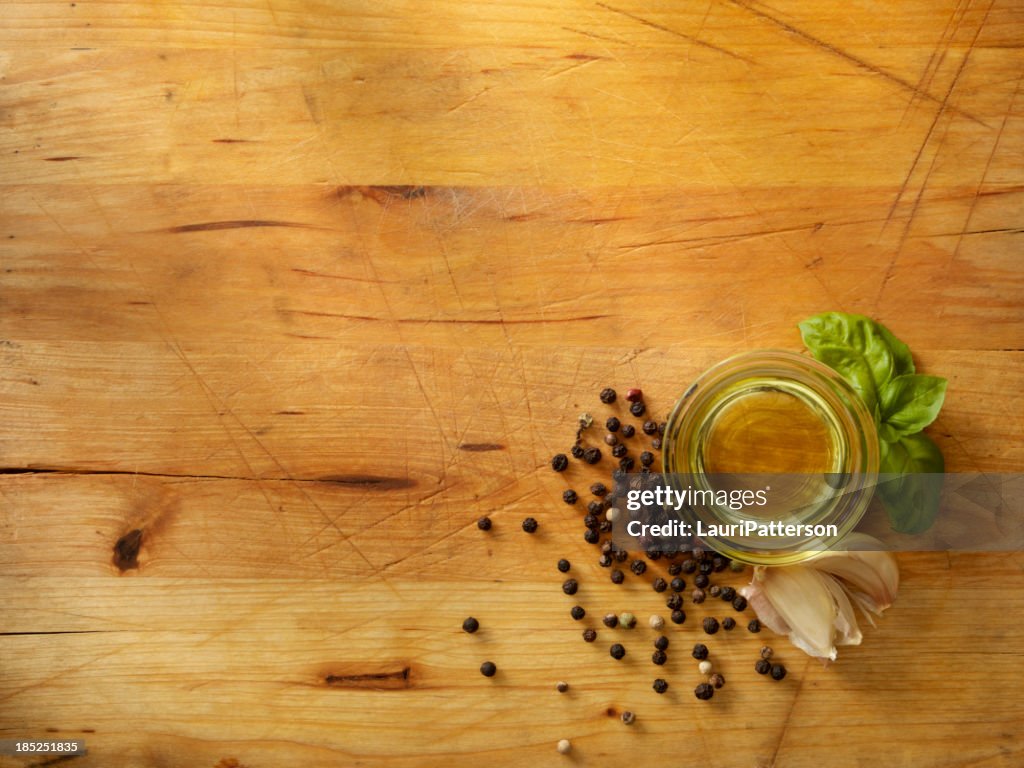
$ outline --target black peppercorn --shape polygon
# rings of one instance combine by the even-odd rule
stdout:
[[[690,559],[688,560],[684,560],[681,564],[682,571],[686,574],[692,574],[696,571],[697,567],[697,561]]]
[[[635,434],[635,426],[627,424],[622,427],[621,433],[623,437],[628,438],[632,438]]]
[[[720,595],[722,600],[726,602],[731,602],[735,598],[736,594],[736,590],[730,586],[726,586],[721,589]]]
[[[666,607],[671,610],[675,610],[680,609],[683,603],[683,599],[681,595],[677,594],[673,594],[666,600]]]
[[[685,581],[680,577],[674,577],[670,583],[670,587],[672,591],[677,593],[681,592],[685,589],[686,585]]]
[[[640,455],[639,459],[642,466],[647,467],[651,466],[654,460],[654,456],[651,452],[647,451],[643,451]]]
[[[665,580],[660,577],[656,577],[652,583],[652,587],[654,591],[659,593],[664,592],[667,588],[667,584]]]
[[[785,667],[781,664],[772,664],[770,674],[773,680],[780,681],[785,677],[787,672]]]
[[[597,632],[593,629],[587,628],[582,634],[584,641],[590,643],[594,642],[597,638]]]
[[[578,444],[572,446],[570,452],[574,459],[581,459],[584,455],[584,450],[582,446]]]
[[[584,538],[587,543],[592,544],[597,544],[600,540],[600,535],[598,531],[593,529],[587,529],[584,534]]]
[[[770,662],[765,659],[758,659],[755,665],[755,671],[759,674],[764,675],[768,674],[771,670],[772,666]]]
[[[557,567],[560,572],[564,573],[569,571],[571,567],[570,561],[564,558],[557,561]]]
[[[602,544],[601,549],[602,553],[606,553],[610,556],[614,549],[613,541],[606,541]]]
[[[678,576],[681,572],[682,568],[681,563],[675,562],[668,565],[668,571],[669,575],[674,576]]]
[[[598,463],[602,457],[601,450],[595,447],[591,447],[584,450],[583,458],[587,463],[592,465]]]
[[[604,438],[605,443],[610,446],[614,446],[618,445],[618,439],[615,434],[611,433],[607,433]]]
[[[623,444],[618,444],[613,447],[611,452],[613,457],[617,458],[621,458],[625,457],[628,451],[627,447]]]
[[[738,595],[732,602],[732,605],[735,611],[741,612],[747,608],[748,602],[746,598],[742,595]]]
[[[473,617],[469,617],[464,620],[462,625],[462,629],[466,632],[471,634],[476,632],[479,628],[479,624],[478,620]]]
[[[600,522],[597,530],[601,533],[610,533],[612,530],[612,521],[605,519]]]
[[[635,722],[636,718],[635,714],[631,711],[623,711],[620,718],[622,722],[626,725],[631,725]]]
[[[612,562],[612,557],[606,553],[602,554],[598,561],[599,565],[602,567],[610,567]]]
[[[632,415],[636,417],[640,417],[644,415],[646,411],[646,406],[642,401],[638,401],[630,404],[629,410]]]
[[[723,687],[725,683],[724,677],[718,673],[714,673],[709,678],[709,682],[715,689],[719,689]]]
[[[636,559],[631,562],[630,566],[630,570],[636,575],[642,575],[646,571],[647,567],[646,563],[642,560]]]
[[[611,404],[615,402],[617,397],[617,394],[615,390],[609,387],[602,389],[599,395],[600,401],[605,404]]]
[[[573,489],[569,489],[564,491],[562,496],[563,502],[569,505],[573,505],[577,502],[578,498],[577,494]]]
[[[522,523],[522,529],[526,532],[530,534],[534,533],[538,527],[538,523],[533,517],[529,517],[524,519]]]
[[[622,584],[624,580],[624,574],[620,569],[615,569],[611,571],[610,577],[612,582],[616,584]]]
[[[578,621],[583,619],[585,617],[586,613],[585,609],[581,606],[577,605],[571,609],[571,616],[573,619]]]
[[[713,571],[713,563],[709,560],[701,560],[698,565],[698,569],[699,573],[707,575]]]
[[[605,615],[602,620],[605,626],[611,629],[613,629],[618,626],[619,619],[617,615],[613,613],[608,613],[610,614]]]
[[[493,677],[497,670],[496,666],[493,662],[485,661],[480,668],[480,672],[486,677]]]
[[[654,645],[657,650],[664,651],[669,647],[669,639],[666,635],[661,635],[655,640]]]
[[[621,425],[621,423],[619,419],[613,416],[607,419],[605,426],[609,433],[613,433],[618,431]]]
[[[652,662],[656,665],[664,665],[667,660],[667,655],[664,651],[656,650],[652,655]]]
[[[599,482],[590,485],[590,493],[595,496],[599,498],[604,497],[607,493],[608,489],[603,483]]]
[[[701,683],[695,687],[695,695],[698,700],[709,700],[713,697],[714,691],[714,687],[707,683]]]
[[[709,578],[704,574],[699,574],[695,577],[694,584],[699,588],[704,589],[708,587],[710,582]]]
[[[588,503],[587,509],[589,514],[595,515],[599,515],[604,510],[604,506],[603,502],[594,500]]]
[[[709,652],[707,646],[701,643],[699,643],[694,645],[692,652],[692,657],[700,661],[707,659]]]
[[[565,470],[568,466],[568,459],[565,454],[558,453],[551,459],[551,466],[554,471],[561,472]]]
[[[592,530],[596,530],[599,524],[599,520],[595,515],[591,514],[587,514],[583,519],[583,523],[585,527]]]
[[[566,693],[569,689],[569,684],[563,681],[559,681],[556,685],[557,692],[562,693]]]
[[[652,561],[656,561],[660,559],[663,553],[656,545],[651,545],[645,550],[645,554],[648,559]]]
[[[626,654],[625,648],[621,644],[617,643],[610,646],[610,655],[614,658],[618,660],[622,659]]]
[[[492,522],[490,518],[486,516],[480,518],[477,522],[477,527],[482,531],[489,531],[492,527]]]
[[[652,449],[657,450],[661,450],[662,446],[662,440],[659,438],[654,438],[651,442]]]
[[[748,624],[748,631],[752,633],[758,633],[761,629],[761,625],[758,619],[752,619]]]
[[[662,694],[666,692],[669,686],[666,680],[660,678],[654,679],[653,686],[652,686],[654,691],[659,694]]]
[[[655,421],[648,420],[643,423],[642,427],[642,431],[647,435],[654,435],[657,431],[657,425]]]
[[[616,561],[620,563],[625,562],[629,555],[628,551],[620,549],[618,549],[614,552],[613,556]]]
[[[692,591],[691,595],[691,599],[694,604],[700,604],[704,602],[706,598],[706,593],[701,589],[697,588]]]
[[[680,609],[672,610],[671,617],[671,621],[676,624],[681,624],[685,622],[686,616],[685,612]]]
[[[724,617],[721,623],[722,628],[727,631],[730,631],[734,629],[736,625],[735,619],[731,617]]]
[[[718,597],[721,593],[721,588],[717,585],[711,585],[708,590],[708,594],[712,597]]]
[[[667,422],[662,421],[658,425],[658,432],[659,436],[664,436],[667,428]]]
[[[707,617],[703,620],[702,625],[703,629],[706,634],[712,635],[718,632],[719,628],[719,623],[717,619],[713,617]]]
[[[563,583],[562,588],[563,592],[567,595],[574,595],[578,590],[578,582],[574,579],[568,579]]]
[[[713,570],[716,572],[720,572],[724,570],[728,567],[729,561],[727,558],[720,556],[716,556],[712,558]]]

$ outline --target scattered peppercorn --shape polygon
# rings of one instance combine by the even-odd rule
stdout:
[[[698,588],[693,590],[691,594],[691,598],[692,602],[696,604],[700,604],[704,602],[706,598],[706,593],[701,589]]]
[[[713,697],[714,691],[713,686],[707,683],[701,683],[695,687],[695,695],[698,700],[709,700]]]
[[[605,496],[608,490],[606,486],[601,482],[597,482],[590,486],[590,493],[595,496],[600,498]]]
[[[569,505],[573,505],[577,503],[578,497],[577,493],[573,489],[569,489],[564,491],[562,495],[563,502]]]
[[[561,472],[565,470],[568,466],[568,459],[565,454],[558,453],[551,459],[551,466],[554,471]]]
[[[770,673],[773,680],[778,681],[782,680],[786,675],[787,671],[784,665],[780,664],[772,664]]]
[[[698,574],[695,578],[694,583],[696,587],[704,589],[708,587],[710,583],[708,576],[704,574]]]
[[[570,561],[564,558],[557,561],[557,567],[560,572],[564,573],[569,571],[571,567]]]
[[[604,502],[593,500],[588,503],[587,509],[589,514],[598,515],[604,510]]]
[[[646,410],[646,406],[642,401],[638,401],[631,404],[629,408],[631,414],[636,417],[641,417],[645,414]]]
[[[659,694],[664,694],[667,690],[669,686],[666,680],[660,678],[654,679],[653,686],[652,686],[654,691]]]
[[[719,689],[723,687],[725,683],[724,677],[719,673],[715,673],[710,676],[708,681],[715,689]]]
[[[758,659],[755,665],[755,671],[759,674],[764,675],[768,674],[771,670],[772,664],[771,666],[770,662],[764,659]]]
[[[582,446],[578,444],[574,444],[570,450],[571,455],[576,459],[581,459],[584,455],[584,450]]]
[[[621,715],[621,721],[626,725],[631,725],[634,723],[636,718],[634,713],[630,711],[623,711]]]
[[[585,617],[586,613],[585,609],[581,606],[577,605],[572,608],[570,612],[573,619],[578,621],[583,619]]]
[[[598,518],[594,515],[589,513],[583,518],[583,523],[586,528],[593,530],[597,529],[599,523]]]
[[[664,618],[659,615],[652,615],[649,619],[649,624],[652,629],[659,631],[664,627]]]
[[[611,581],[616,584],[622,584],[624,580],[624,573],[618,569],[613,569],[610,575]]]
[[[615,434],[611,433],[607,433],[604,438],[604,442],[609,446],[617,446],[619,441]]]
[[[602,456],[600,449],[595,447],[591,447],[584,450],[583,459],[590,465],[596,464],[601,460]]]
[[[632,403],[642,400],[643,396],[642,390],[638,388],[629,388],[627,392],[625,397],[627,401]]]
[[[476,632],[479,628],[479,624],[478,620],[473,617],[469,617],[464,620],[462,625],[462,629],[466,632],[471,634]]]
[[[631,571],[636,575],[642,575],[646,571],[647,567],[646,563],[642,560],[636,559],[632,561],[630,567]]]
[[[657,423],[651,420],[648,420],[643,423],[642,427],[642,431],[647,435],[654,435],[657,431]]]
[[[719,628],[719,623],[717,619],[713,617],[707,617],[703,620],[702,625],[703,629],[706,634],[712,635],[718,632]]]
[[[496,666],[493,662],[485,661],[480,667],[480,673],[486,677],[493,677],[497,670]]]
[[[593,629],[588,628],[584,631],[582,635],[585,642],[592,643],[597,639],[597,632]]]
[[[619,620],[620,626],[627,629],[633,629],[636,625],[636,618],[631,612],[625,612],[620,615]]]
[[[530,534],[534,533],[537,530],[538,526],[536,519],[529,517],[524,519],[522,523],[522,529],[526,532]]]
[[[578,582],[574,579],[568,579],[563,583],[562,588],[563,592],[567,595],[574,595],[578,590]]]
[[[569,683],[562,681],[556,682],[556,688],[557,692],[562,693],[566,693],[569,689]]]
[[[659,438],[654,438],[651,442],[652,449],[657,450],[661,450],[662,446],[662,440]]]
[[[706,559],[702,559],[698,565],[698,569],[699,573],[703,574],[708,575],[714,570],[713,565],[711,561]]]
[[[656,650],[652,655],[652,662],[656,665],[664,665],[667,660],[667,655],[664,651]]]
[[[671,610],[675,610],[681,608],[683,603],[683,599],[681,595],[677,594],[672,594],[666,601],[666,606]]]
[[[622,549],[618,549],[614,552],[613,556],[616,561],[620,563],[625,562],[629,555],[628,551]]]
[[[613,447],[611,453],[614,458],[621,458],[625,457],[628,451],[627,447],[623,444],[619,443]]]
[[[652,583],[652,587],[654,591],[659,593],[664,592],[667,588],[667,583],[662,577],[656,577]]]
[[[613,416],[608,418],[605,424],[606,429],[611,433],[617,432],[620,428],[621,424],[620,420],[616,417]]]
[[[673,562],[668,567],[668,571],[669,575],[673,576],[677,576],[681,573],[682,569],[682,564],[677,562]]]
[[[696,571],[697,567],[697,562],[691,559],[690,560],[686,560],[681,563],[681,567],[684,574],[692,574]]]
[[[588,412],[582,412],[578,417],[578,423],[581,431],[589,429],[593,423],[593,417]]]
[[[477,522],[477,527],[482,531],[489,531],[492,527],[492,522],[490,518],[486,516],[480,518]]]
[[[657,650],[665,651],[669,646],[670,642],[668,637],[664,635],[661,635],[655,640],[654,645]]]
[[[598,561],[599,566],[607,568],[611,566],[612,562],[612,557],[606,553],[602,554]]]
[[[698,670],[700,674],[706,676],[710,675],[713,669],[713,666],[711,662],[706,660],[702,660],[698,666]]]
[[[566,739],[560,739],[556,746],[557,751],[561,754],[568,754],[571,750],[572,746],[570,741]]]
[[[600,539],[600,535],[598,531],[591,529],[587,529],[584,534],[584,538],[587,543],[592,544],[597,544]]]
[[[648,559],[652,561],[658,561],[662,556],[662,551],[655,545],[651,545],[645,550],[645,554]]]
[[[654,456],[651,452],[647,451],[643,451],[639,456],[640,462],[643,467],[649,467],[653,464]]]
[[[758,619],[752,619],[748,624],[748,631],[752,633],[757,633],[761,631],[761,625]]]
[[[707,593],[712,597],[718,597],[721,593],[721,587],[717,585],[711,585]]]
[[[608,533],[612,532],[612,520],[604,520],[599,523],[598,529],[599,533]]]
[[[721,623],[724,630],[729,631],[733,630],[736,625],[735,619],[730,616],[724,617]]]
[[[619,619],[616,614],[611,613],[604,616],[602,621],[606,627],[613,629],[618,626]]]
[[[616,660],[620,660],[626,655],[626,651],[623,645],[616,643],[611,646],[609,651],[611,656]]]
[[[628,424],[622,427],[621,433],[623,437],[628,438],[632,438],[635,434],[635,426]]]
[[[685,581],[680,577],[674,577],[670,583],[670,587],[672,591],[677,593],[681,592],[685,589],[686,585]]]
[[[609,387],[602,389],[599,395],[600,401],[605,404],[611,404],[615,402],[617,398],[617,394],[615,390]]]
[[[746,609],[748,603],[747,598],[741,595],[737,595],[732,602],[732,606],[736,611],[741,612]]]
[[[664,436],[667,429],[667,422],[662,421],[658,425],[658,432],[659,436]]]
[[[680,609],[678,610],[674,610],[671,615],[671,621],[676,624],[681,624],[685,622],[686,616],[685,612]]]
[[[701,643],[699,643],[694,645],[692,652],[692,656],[699,661],[707,659],[709,652],[707,646]]]
[[[715,556],[712,560],[714,572],[720,572],[726,569],[729,563],[729,559],[722,556]]]
[[[730,586],[726,586],[721,589],[720,595],[722,600],[726,602],[731,602],[735,598],[736,594],[736,590]]]
[[[745,571],[745,564],[739,561],[733,560],[728,564],[730,571],[739,573]]]

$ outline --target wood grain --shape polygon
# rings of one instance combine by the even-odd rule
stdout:
[[[90,753],[67,764],[140,768],[556,764],[555,741],[571,738],[575,765],[646,759],[740,768],[864,767],[1007,768],[1021,764],[1019,691],[1024,645],[1012,619],[1024,609],[1022,554],[903,553],[899,604],[829,669],[810,661],[780,638],[738,630],[714,638],[713,660],[729,682],[708,706],[692,697],[694,624],[724,607],[688,605],[688,623],[673,632],[664,698],[651,692],[650,629],[602,634],[592,646],[579,638],[605,611],[664,612],[664,602],[638,577],[614,588],[559,493],[598,479],[577,466],[561,477],[545,467],[569,442],[580,410],[603,414],[598,388],[643,385],[654,414],[664,414],[694,375],[728,354],[759,347],[800,348],[795,323],[827,308],[873,314],[911,345],[921,369],[950,378],[946,407],[931,431],[953,471],[1021,472],[1024,461],[1024,276],[1020,258],[1024,194],[1021,9],[1015,0],[794,3],[481,2],[385,3],[297,0],[196,3],[19,2],[6,2],[0,25],[0,691],[0,737],[84,737]],[[791,670],[781,685],[756,676],[751,665],[766,641]],[[569,556],[582,586],[576,599],[560,594],[556,559]],[[613,635],[629,648],[622,664],[607,657]],[[45,759],[0,758],[0,766],[45,765]],[[542,522],[533,538],[518,528],[528,514]],[[500,666],[492,681],[476,671],[486,657]],[[473,637],[459,630],[469,613],[483,624]],[[575,599],[589,610],[582,624],[567,617]],[[617,720],[626,707],[639,715],[632,729]],[[495,521],[488,535],[474,526],[482,513]]]

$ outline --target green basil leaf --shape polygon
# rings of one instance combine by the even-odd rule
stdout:
[[[910,435],[919,431],[933,422],[942,406],[947,386],[946,378],[917,374],[907,374],[895,377],[880,389],[879,396],[880,418],[900,435]]]
[[[842,347],[862,357],[864,363],[870,371],[875,391],[880,390],[896,373],[897,366],[893,351],[876,323],[865,316],[835,312],[828,312],[811,317],[799,324],[804,343],[819,361],[819,351],[824,347]],[[901,349],[901,367],[905,367],[906,363]]]
[[[821,344],[814,351],[815,358],[839,373],[846,379],[861,398],[871,413],[876,412],[877,397],[876,386],[870,369],[863,356],[856,351],[848,347],[828,344]]]
[[[915,368],[911,354],[908,346],[897,338],[884,326],[876,322],[876,328],[882,338],[887,344],[892,353],[894,364],[893,372],[895,376],[915,373]]]
[[[901,437],[898,442],[889,444],[883,443],[880,471],[883,475],[898,475],[898,477],[881,482],[877,489],[895,531],[906,533],[920,533],[931,527],[939,510],[942,474],[945,468],[942,453],[936,444],[924,433]]]

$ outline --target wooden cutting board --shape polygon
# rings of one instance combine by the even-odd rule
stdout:
[[[579,411],[603,415],[598,389],[642,385],[653,413],[664,414],[695,374],[729,353],[763,347],[800,349],[797,321],[829,308],[873,315],[911,345],[921,369],[950,379],[946,408],[932,430],[953,472],[1024,470],[1024,272],[1021,259],[1024,137],[1020,3],[1013,0],[882,3],[669,3],[241,0],[228,4],[10,1],[0,24],[0,738],[85,738],[89,755],[66,760],[74,766],[239,767],[601,764],[622,760],[745,768],[876,765],[992,768],[1021,765],[1024,556],[903,553],[899,603],[828,669],[768,633],[724,632],[708,644],[728,684],[707,704],[692,697],[698,618],[729,613],[718,605],[690,606],[661,672],[648,662],[652,630],[606,631],[590,646],[579,635],[607,610],[666,613],[647,576],[612,586],[560,492],[601,476],[575,467],[563,477],[548,470],[549,456],[569,446]],[[790,674],[775,684],[752,671],[761,643],[773,645]],[[556,559],[568,557],[582,588],[574,599],[561,594]],[[46,765],[46,758],[0,757],[0,766]],[[621,664],[606,653],[616,639],[628,646]],[[656,673],[671,681],[665,697],[650,690]],[[580,624],[567,616],[575,599],[589,610]],[[483,625],[473,637],[459,629],[468,614]],[[533,538],[519,530],[526,515],[541,521]],[[493,680],[476,671],[486,658],[499,665]],[[560,738],[573,740],[571,757],[554,752]],[[495,522],[487,535],[474,524],[485,513]]]

